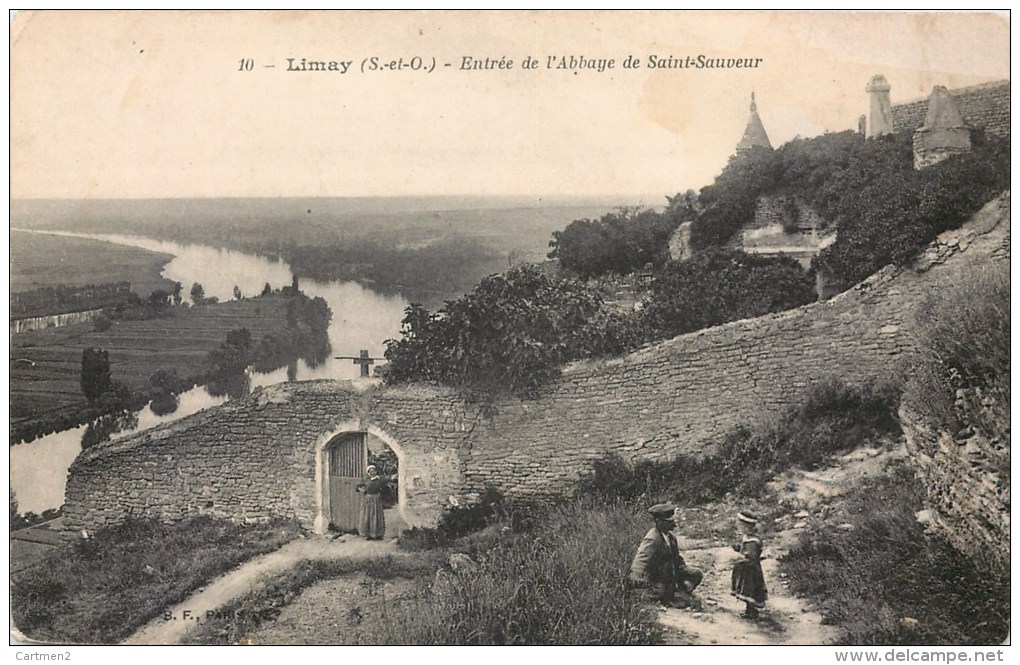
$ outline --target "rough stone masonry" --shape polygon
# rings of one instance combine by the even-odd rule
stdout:
[[[417,387],[357,389],[348,382],[310,381],[263,388],[238,401],[83,452],[70,469],[64,511],[66,528],[73,533],[113,524],[133,515],[172,521],[204,513],[242,522],[266,520],[274,516],[294,517],[308,530],[323,530],[323,448],[336,434],[363,430],[387,443],[399,456],[400,511],[408,525],[433,525],[452,498],[493,486],[512,496],[539,497],[565,493],[594,460],[614,451],[629,460],[665,460],[679,453],[702,454],[734,428],[794,405],[812,384],[835,377],[852,384],[901,375],[914,345],[911,329],[914,309],[928,291],[950,283],[983,262],[1009,260],[1009,193],[989,204],[963,228],[943,234],[910,269],[887,267],[839,296],[793,310],[727,324],[664,341],[619,358],[573,364],[535,400],[497,403],[495,412],[484,414],[446,390]],[[956,465],[931,467],[958,473]]]

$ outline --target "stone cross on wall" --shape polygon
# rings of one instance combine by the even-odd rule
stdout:
[[[356,357],[348,356],[339,356],[335,359],[351,359],[353,363],[361,366],[361,370],[360,375],[363,377],[369,377],[369,365],[373,364],[376,360],[383,360],[380,358],[374,358],[369,356],[369,352],[366,350],[361,350],[360,355]]]

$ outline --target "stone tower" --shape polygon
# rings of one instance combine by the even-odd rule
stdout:
[[[923,125],[914,132],[913,139],[914,165],[915,169],[921,169],[944,160],[953,155],[970,151],[971,147],[971,135],[955,102],[944,86],[935,86],[929,98],[926,117]]]
[[[747,126],[743,135],[736,148],[736,152],[738,155],[746,152],[757,146],[773,149],[762,122],[757,112],[754,92],[751,93],[750,115]]]
[[[866,136],[870,138],[892,133],[893,129],[890,95],[891,86],[883,75],[879,74],[872,77],[866,86],[866,90],[870,95],[870,118],[868,124]]]

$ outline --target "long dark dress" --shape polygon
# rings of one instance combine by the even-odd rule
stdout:
[[[387,488],[389,480],[380,476],[358,484],[357,488],[364,492],[362,508],[359,524],[359,534],[369,539],[382,539],[385,533],[384,511],[382,501],[382,494]]]
[[[744,537],[741,543],[733,547],[744,556],[734,565],[731,581],[731,594],[740,600],[750,604],[759,609],[764,606],[768,596],[760,561],[763,548],[763,543],[760,537],[752,534]]]

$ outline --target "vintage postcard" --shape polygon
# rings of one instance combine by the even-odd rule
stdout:
[[[1002,660],[1010,634],[1010,17],[1008,12],[615,11],[120,11],[16,11],[10,21],[10,638],[20,660],[69,660],[77,645],[674,645],[702,657],[742,645],[805,660],[803,645],[826,646],[840,660]]]

